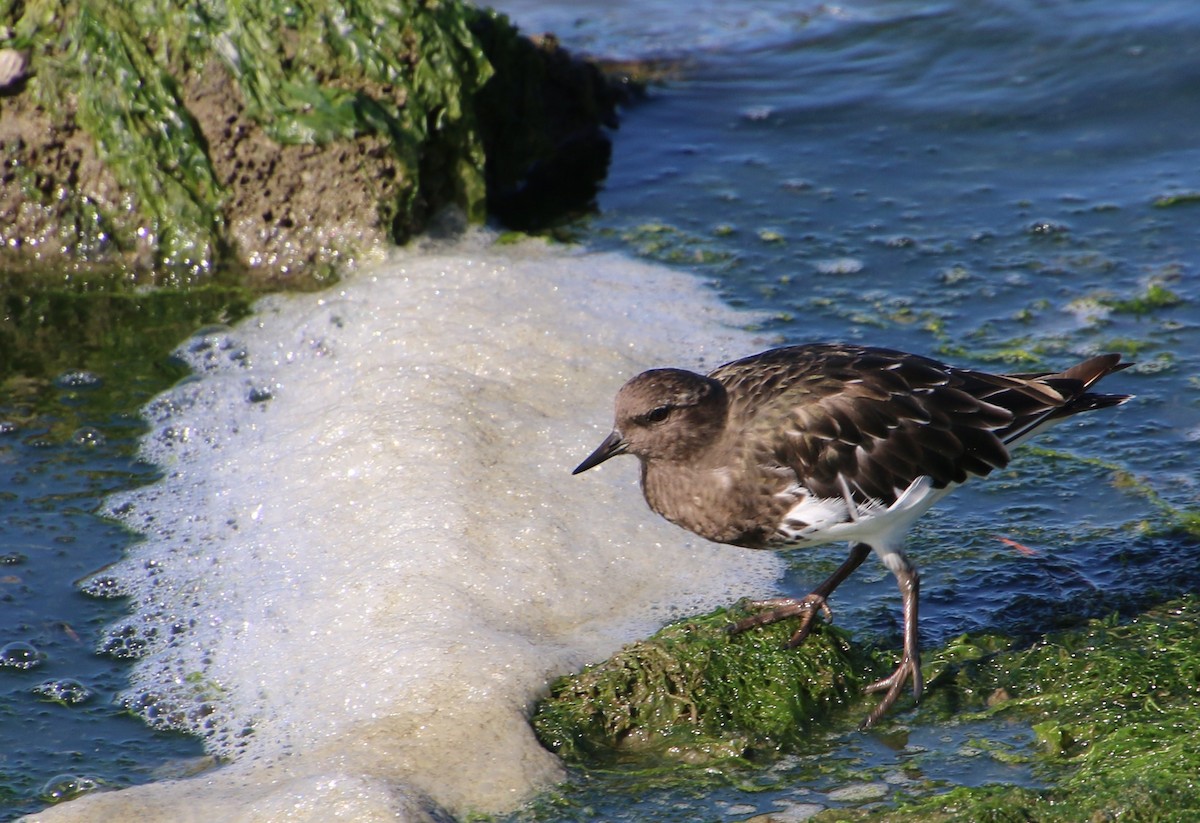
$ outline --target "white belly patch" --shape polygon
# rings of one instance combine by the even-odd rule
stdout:
[[[935,490],[929,477],[920,477],[899,495],[896,501],[888,507],[881,501],[856,502],[847,494],[841,497],[817,497],[798,485],[783,492],[797,501],[785,514],[776,529],[779,542],[794,545],[813,545],[831,542],[846,541],[867,543],[878,551],[898,547],[912,524],[934,503],[951,490],[952,486]]]

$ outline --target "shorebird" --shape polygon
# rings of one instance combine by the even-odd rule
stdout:
[[[864,689],[884,696],[861,725],[870,728],[890,709],[908,680],[918,701],[923,690],[918,635],[919,574],[901,546],[910,527],[932,505],[972,476],[983,476],[1009,463],[1011,449],[1054,423],[1077,413],[1120,405],[1131,396],[1088,391],[1100,379],[1127,366],[1116,353],[1095,356],[1059,373],[995,374],[951,366],[926,357],[882,348],[832,344],[809,344],[774,349],[720,366],[707,376],[671,367],[647,371],[629,380],[616,394],[614,431],[572,472],[577,475],[619,454],[634,454],[641,462],[641,487],[650,508],[671,522],[713,541],[756,549],[786,550],[848,540],[850,555],[833,574],[804,597],[751,601],[757,613],[732,625],[734,633],[797,616],[801,622],[787,645],[795,648],[807,638],[817,612],[832,618],[827,599],[873,551],[897,579],[903,605],[903,647],[896,671]]]

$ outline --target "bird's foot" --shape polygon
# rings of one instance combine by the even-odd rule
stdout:
[[[873,726],[894,704],[907,681],[911,678],[914,699],[919,700],[923,691],[923,682],[919,657],[905,653],[899,665],[891,675],[866,686],[863,691],[868,693],[885,692],[881,700],[859,727],[864,730]]]
[[[803,643],[810,633],[818,610],[824,615],[827,622],[832,622],[833,614],[823,595],[813,593],[801,598],[776,598],[749,602],[749,608],[764,610],[733,623],[730,627],[730,634],[737,634],[750,629],[772,624],[787,619],[798,616],[802,619],[800,625],[786,644],[788,648],[793,648]]]

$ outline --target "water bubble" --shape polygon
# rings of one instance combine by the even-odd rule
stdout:
[[[85,370],[74,370],[63,373],[53,382],[58,388],[71,389],[92,389],[100,387],[103,383],[102,379],[95,373]]]
[[[153,400],[144,407],[142,411],[143,417],[152,422],[164,422],[180,415],[185,407],[173,396],[162,396]]]
[[[116,659],[131,660],[140,658],[146,654],[148,649],[148,640],[135,625],[127,624],[109,629],[98,650],[102,654],[107,654]]]
[[[194,337],[188,348],[191,353],[196,354],[207,352],[219,347],[220,343],[223,338],[220,334],[209,334],[202,332],[198,332]]]
[[[34,668],[41,664],[43,660],[43,656],[33,645],[19,641],[11,642],[0,648],[0,667],[22,670],[26,670]]]
[[[127,596],[127,592],[119,581],[112,575],[96,575],[79,584],[80,591],[87,595],[102,599],[114,599]]]
[[[33,688],[33,692],[42,698],[67,705],[78,705],[89,699],[93,694],[92,690],[77,680],[69,678],[46,680]]]
[[[72,438],[72,442],[76,445],[87,447],[97,447],[106,444],[106,437],[100,430],[93,427],[82,427],[73,433]]]
[[[200,731],[204,726],[203,719],[214,712],[212,706],[206,703],[193,703],[179,700],[155,691],[148,691],[132,696],[128,696],[121,701],[123,707],[128,711],[141,717],[146,724],[157,730],[190,731]]]
[[[61,774],[51,778],[41,789],[41,798],[52,803],[57,803],[72,799],[95,790],[98,786],[98,781],[90,777],[65,774]]]
[[[187,426],[180,426],[170,425],[161,430],[158,438],[165,443],[188,443],[191,437],[191,429]]]
[[[1050,236],[1060,236],[1068,234],[1071,229],[1066,224],[1045,220],[1035,222],[1028,227],[1028,232],[1035,235]]]

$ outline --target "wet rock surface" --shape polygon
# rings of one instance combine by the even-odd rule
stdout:
[[[267,281],[318,279],[426,228],[432,215],[451,206],[480,221],[489,205],[511,224],[528,228],[588,203],[608,162],[607,128],[615,126],[616,94],[595,67],[570,55],[551,38],[526,39],[500,14],[451,3],[432,6],[383,0],[347,8],[335,1],[285,17],[283,26],[253,30],[227,9],[210,20],[185,19],[178,9],[166,9],[163,20],[138,20],[125,13],[98,14],[68,0],[46,9],[11,8],[0,27],[0,267],[9,270],[125,271],[139,278],[190,282],[230,266]]]

